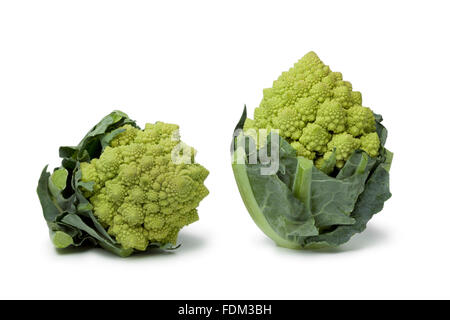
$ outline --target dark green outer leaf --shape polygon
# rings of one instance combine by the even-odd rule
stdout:
[[[97,240],[99,245],[112,252],[120,256],[125,257],[131,254],[134,251],[131,249],[125,249],[121,248],[106,240],[100,235],[92,228],[87,225],[81,218],[78,214],[66,214],[62,220],[62,222],[76,229],[86,232],[90,236],[96,240]]]
[[[382,146],[384,147],[387,137],[387,131],[386,129],[381,123],[383,119],[382,116],[374,113],[375,118],[376,122],[376,131],[379,137],[381,145]]]
[[[74,147],[66,146],[62,146],[59,150],[60,156],[67,165],[73,169],[77,161],[89,161],[94,158],[98,158],[103,150],[116,135],[123,131],[117,129],[127,124],[131,125],[138,128],[135,122],[129,118],[126,114],[120,111],[114,111],[106,116],[85,135],[78,145]]]
[[[59,150],[59,156],[62,158],[70,158],[75,154],[77,153],[78,149],[77,147],[69,147],[65,146],[67,147],[60,147]]]
[[[38,183],[37,192],[43,211],[44,217],[47,221],[51,221],[51,222],[55,221],[57,217],[61,214],[57,207],[54,203],[50,194],[48,183],[50,175],[47,171],[47,166],[45,166],[42,172]]]
[[[373,215],[381,211],[385,203],[391,196],[389,189],[389,172],[379,165],[368,180],[364,190],[358,200],[352,213],[352,217],[356,220],[353,225],[345,226],[339,226],[333,231],[322,234],[318,236],[307,238],[305,242],[306,247],[311,247],[324,245],[333,246],[338,246],[348,241],[355,234],[363,231],[366,227],[367,222],[371,219]]]
[[[323,228],[339,225],[351,225],[355,223],[355,219],[350,216],[353,210],[359,196],[364,190],[366,180],[376,160],[370,159],[366,153],[356,151],[341,170],[337,178],[330,177],[313,166],[313,175],[311,185],[311,207],[316,223],[316,227]]]
[[[245,122],[247,118],[247,110],[245,105],[244,104],[244,109],[240,119],[235,128],[234,131],[241,130],[243,129]]]

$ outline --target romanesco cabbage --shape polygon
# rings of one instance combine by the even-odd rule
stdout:
[[[203,183],[210,172],[194,161],[195,150],[181,142],[177,125],[160,122],[149,124],[142,130],[124,112],[114,111],[103,119],[91,129],[76,147],[60,147],[61,166],[50,175],[45,167],[39,180],[37,191],[49,229],[52,241],[57,248],[80,245],[87,243],[100,246],[120,256],[127,256],[136,251],[143,251],[155,247],[168,249],[176,246],[178,233],[180,229],[198,219],[197,208],[200,202],[209,193]]]
[[[273,88],[263,89],[263,99],[254,112],[254,119],[248,119],[246,106],[235,129],[231,146],[232,166],[236,182],[243,201],[251,217],[258,227],[279,246],[294,249],[313,249],[338,246],[348,241],[355,234],[364,230],[369,220],[382,209],[384,204],[391,196],[389,188],[389,172],[394,154],[386,148],[387,130],[382,123],[382,116],[363,106],[361,93],[353,90],[350,82],[343,80],[341,73],[333,72],[313,52],[309,52],[288,71],[284,72],[273,84]]]

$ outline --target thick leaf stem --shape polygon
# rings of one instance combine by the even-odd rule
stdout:
[[[365,172],[368,162],[368,156],[364,151],[361,155],[361,159],[359,164],[357,168],[356,167],[356,172],[359,174],[363,174]]]
[[[310,200],[311,196],[311,189],[312,169],[313,165],[312,161],[307,159],[303,157],[297,157],[298,162],[297,163],[295,178],[293,186],[293,190],[294,196],[298,198],[305,206],[307,211],[309,212],[311,208]]]

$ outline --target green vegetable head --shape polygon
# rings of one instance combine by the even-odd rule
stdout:
[[[106,117],[90,131],[77,147],[61,147],[62,166],[58,168],[50,176],[45,167],[38,185],[38,193],[49,228],[52,241],[57,248],[64,248],[71,245],[78,246],[84,243],[98,245],[121,256],[127,256],[137,250],[144,251],[153,247],[171,248],[176,246],[178,232],[182,227],[198,220],[197,205],[209,193],[203,183],[209,172],[202,166],[194,162],[195,150],[181,142],[177,125],[163,123],[147,124],[142,131],[123,112],[115,111]]]
[[[92,204],[95,217],[124,248],[133,248],[141,251],[146,250],[149,243],[159,243],[176,245],[177,234],[182,227],[198,220],[197,208],[200,202],[209,192],[203,183],[208,174],[207,170],[199,164],[172,161],[172,152],[181,142],[178,135],[178,126],[164,123],[158,122],[154,124],[147,124],[144,130],[140,130],[130,125],[121,126],[124,131],[115,137],[105,149],[98,159],[93,159],[89,162],[81,162],[81,181],[85,183],[94,182],[92,188],[82,188],[84,194]],[[186,147],[184,151],[194,153],[190,147]]]
[[[381,123],[382,117],[373,113],[370,109],[362,106],[361,93],[352,90],[351,83],[343,81],[341,73],[333,72],[311,51],[275,81],[272,88],[264,90],[264,97],[259,107],[255,109],[254,120],[248,119],[245,108],[234,135],[232,146],[233,171],[243,200],[252,218],[262,231],[279,245],[290,248],[315,248],[327,246],[337,246],[346,242],[356,233],[363,231],[371,217],[382,209],[385,201],[390,198],[389,183],[389,171],[393,154],[384,147],[388,132]]]
[[[377,135],[373,135],[376,129],[374,113],[368,108],[362,106],[362,97],[360,92],[352,90],[351,83],[342,79],[342,74],[338,72],[332,72],[329,67],[324,64],[314,52],[309,52],[288,71],[282,73],[278,79],[273,83],[273,87],[264,90],[263,98],[259,107],[255,109],[254,120],[247,118],[244,129],[278,129],[280,136],[288,142],[296,151],[298,156],[302,156],[315,161],[316,166],[320,169],[324,158],[328,157],[335,148],[336,151],[336,167],[341,168],[355,150],[360,149],[365,150],[373,157],[377,157],[380,142]]]

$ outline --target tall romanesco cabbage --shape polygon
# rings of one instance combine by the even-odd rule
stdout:
[[[342,245],[357,233],[362,232],[373,215],[381,211],[385,203],[391,196],[389,188],[389,176],[393,155],[385,146],[388,132],[382,123],[382,116],[363,106],[361,93],[352,90],[352,85],[344,80],[341,73],[331,71],[314,52],[309,52],[288,71],[281,74],[272,87],[263,91],[263,99],[254,112],[254,119],[248,119],[246,106],[233,132],[231,147],[232,167],[238,189],[249,214],[257,226],[279,246],[294,249],[315,249]]]
[[[298,155],[315,161],[317,167],[335,151],[336,165],[340,169],[356,149],[361,149],[365,151],[372,157],[377,156],[380,143],[376,130],[374,114],[369,108],[362,106],[362,97],[360,92],[352,90],[351,83],[343,80],[342,74],[338,72],[332,72],[328,66],[324,64],[314,52],[309,52],[288,71],[281,74],[272,87],[263,91],[263,98],[259,107],[254,110],[254,120],[248,118],[243,129],[278,129],[280,136],[287,140],[296,151]]]

